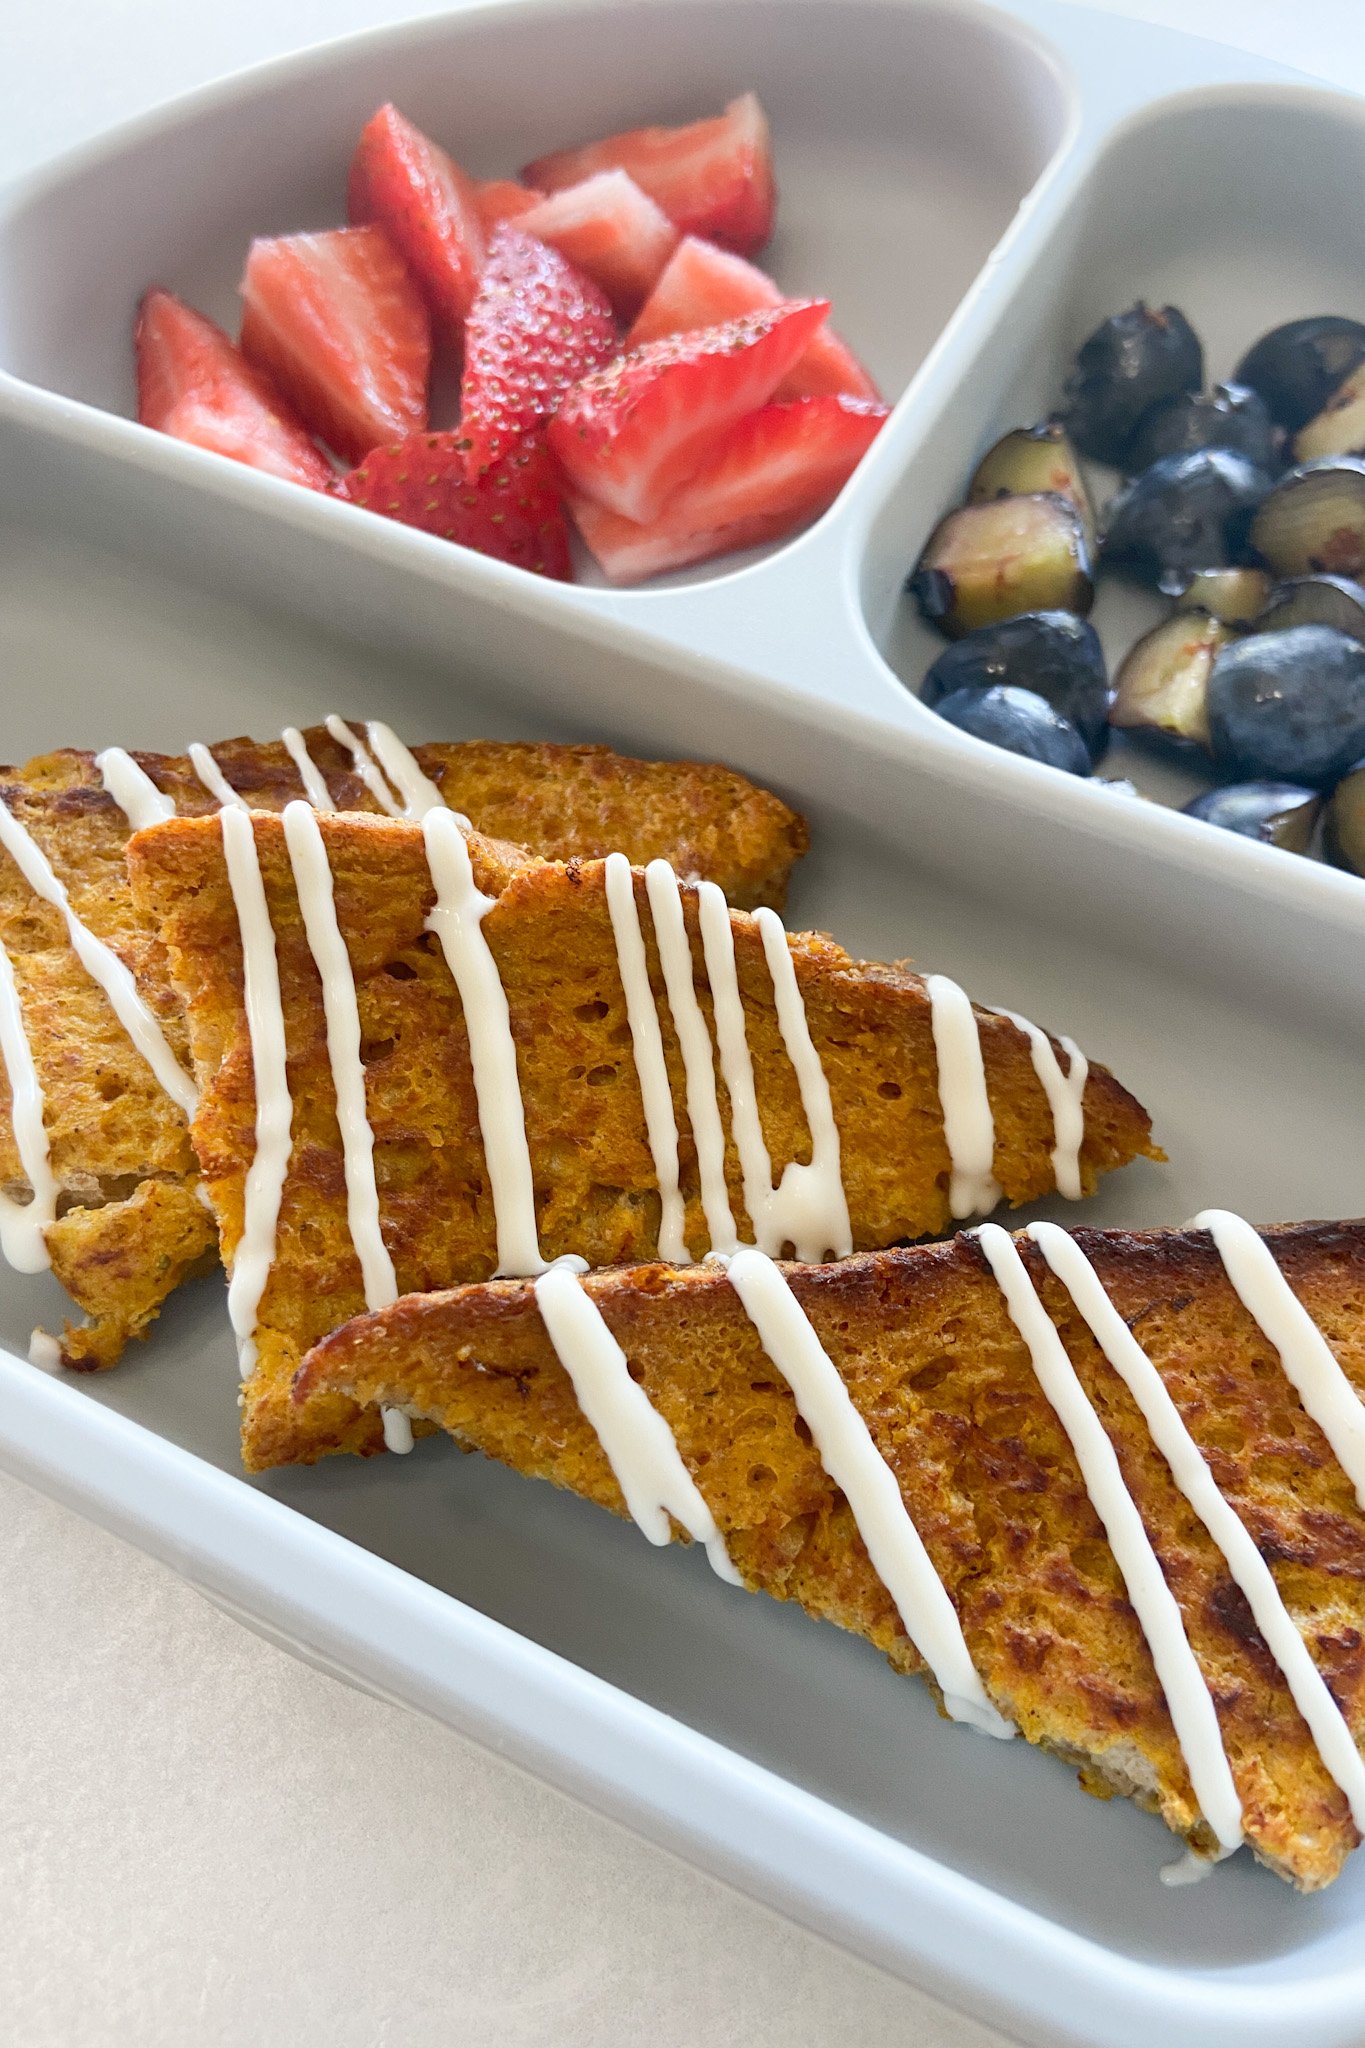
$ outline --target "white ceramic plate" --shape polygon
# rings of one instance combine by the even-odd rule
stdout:
[[[816,847],[796,885],[792,920],[835,929],[856,952],[916,959],[1077,1036],[1149,1103],[1172,1162],[1115,1176],[1086,1215],[1109,1224],[1173,1223],[1216,1200],[1266,1220],[1365,1211],[1358,1098],[1365,1013],[1365,886],[977,746],[932,719],[896,679],[920,663],[894,598],[904,568],[985,441],[1036,406],[1088,324],[1141,291],[1182,294],[1224,364],[1241,338],[1296,310],[1361,310],[1361,227],[1342,202],[1365,172],[1362,112],[1225,52],[1042,3],[1004,15],[861,0],[652,0],[629,11],[580,3],[478,9],[276,65],[145,120],[15,196],[0,223],[0,618],[8,757],[62,742],[168,745],[340,712],[385,714],[409,737],[482,733],[605,738],[640,752],[721,755],[779,787],[811,814]],[[1365,1873],[1302,1901],[1242,1859],[1191,1895],[1156,1883],[1171,1840],[1146,1816],[1084,1799],[1059,1764],[949,1728],[865,1646],[716,1584],[698,1557],[656,1553],[604,1515],[429,1441],[405,1464],[347,1462],[242,1480],[221,1287],[209,1282],[178,1295],[146,1349],[107,1378],[59,1384],[0,1356],[0,1462],[162,1555],[237,1613],[330,1668],[448,1721],[840,1940],[1038,2042],[1349,2048],[1363,2035]],[[339,176],[360,120],[390,94],[491,172],[566,134],[686,114],[752,82],[774,109],[786,202],[778,275],[833,287],[843,329],[904,400],[840,503],[808,535],[739,569],[713,568],[682,587],[622,594],[557,589],[144,433],[128,422],[127,324],[139,289],[156,276],[224,312],[248,232],[336,217]],[[0,1341],[21,1354],[32,1324],[61,1314],[53,1286],[3,1278]]]

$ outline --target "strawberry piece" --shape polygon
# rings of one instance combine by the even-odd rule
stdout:
[[[630,520],[652,522],[668,497],[717,452],[735,422],[767,401],[829,311],[828,301],[790,301],[732,322],[654,342],[583,379],[566,395],[548,430],[550,447],[576,491]]]
[[[485,235],[475,184],[449,156],[388,103],[380,108],[363,130],[349,171],[348,216],[352,224],[377,224],[384,229],[423,287],[437,320],[457,331],[469,311],[485,259]]]
[[[241,287],[245,301],[240,346],[249,360],[272,377],[310,427],[337,452],[355,461],[380,442],[426,426],[431,343],[430,322],[425,303],[404,262],[381,228],[365,226],[253,241]]]
[[[216,324],[162,289],[151,289],[140,303],[134,330],[138,388],[138,419],[144,424],[192,444],[310,488],[327,490],[332,480],[332,468],[269,379],[245,360],[238,348]]]
[[[555,248],[599,284],[623,318],[637,312],[658,281],[678,242],[678,232],[668,217],[622,169],[602,172],[545,198],[519,217],[518,227]]]
[[[338,494],[353,504],[536,573],[559,580],[572,580],[567,528],[552,468],[543,449],[536,442],[515,449],[473,482],[467,477],[462,437],[458,433],[414,434],[397,443],[375,449],[338,484]]]
[[[491,235],[493,229],[504,222],[516,219],[540,202],[546,196],[543,192],[509,179],[481,181],[475,187],[475,199],[486,234]]]
[[[783,302],[783,293],[772,279],[742,258],[699,238],[687,237],[679,245],[627,336],[627,349],[670,334],[710,325]],[[847,344],[827,324],[821,327],[774,395],[780,399],[839,393],[876,400],[881,397],[875,382]]]
[[[631,522],[587,499],[571,499],[571,510],[585,541],[613,584],[627,583],[785,535],[832,503],[888,415],[887,407],[868,400],[829,395],[762,407],[738,423],[718,455],[676,492],[648,525]]]
[[[729,103],[721,115],[677,128],[651,127],[625,132],[582,147],[547,155],[525,167],[524,181],[553,193],[604,170],[623,168],[685,234],[703,235],[747,255],[761,247],[771,234],[776,202],[767,119],[756,95],[750,92]]]
[[[620,343],[610,306],[601,289],[554,250],[508,224],[494,231],[484,275],[466,326],[462,429],[471,476],[492,463],[549,419],[565,391],[614,355]]]

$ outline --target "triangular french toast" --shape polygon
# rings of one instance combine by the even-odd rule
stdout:
[[[29,1151],[45,1137],[54,1221],[29,1233],[28,1265],[47,1260],[88,1320],[65,1334],[64,1361],[87,1370],[111,1365],[185,1275],[216,1257],[214,1221],[199,1199],[185,1119],[74,949],[64,913],[35,890],[9,850],[0,848],[0,942],[10,962],[40,1105]],[[156,936],[140,922],[127,887],[124,852],[133,824],[112,791],[190,816],[214,813],[231,794],[271,813],[312,790],[339,810],[377,814],[402,802],[372,749],[388,728],[345,727],[335,721],[274,742],[232,739],[192,757],[142,753],[124,759],[125,782],[106,782],[92,754],[68,748],[0,772],[0,800],[66,889],[76,918],[130,970],[174,1066],[186,1067],[184,1032]],[[711,877],[742,903],[781,904],[791,863],[806,849],[805,823],[778,799],[722,767],[632,760],[603,747],[464,742],[418,746],[409,757],[451,805],[491,832],[558,859],[625,848],[638,860],[666,856],[684,872]],[[29,1200],[34,1184],[16,1138],[7,1063],[0,1066],[0,1181],[14,1207]]]
[[[442,813],[446,858],[465,861],[486,905],[476,924],[506,1005],[503,1070],[485,1090],[476,1087],[465,1008],[443,945],[432,853],[421,825],[352,817],[321,817],[319,830],[358,1011],[358,1048],[382,1247],[402,1292],[536,1268],[511,1264],[484,1123],[512,1117],[525,1169],[523,1258],[577,1253],[592,1266],[691,1252],[753,1232],[756,1176],[741,1169],[733,1097],[712,1057],[716,1009],[699,923],[703,901],[733,951],[731,1023],[738,1013],[778,1238],[816,1232],[816,1256],[932,1235],[949,1224],[960,1162],[950,1156],[934,1031],[940,1007],[975,1058],[979,1090],[965,1095],[985,1124],[985,1200],[1030,1201],[1056,1186],[1059,1133],[1037,1060],[1060,1076],[1059,1048],[1001,1014],[973,1009],[952,983],[939,989],[905,968],[857,963],[823,935],[786,936],[769,912],[726,914],[720,898],[620,860],[527,866],[478,834],[462,839]],[[303,1352],[367,1303],[352,1217],[323,990],[281,821],[257,815],[244,854],[259,871],[278,973],[293,1129],[277,1219],[258,1277],[263,1288],[242,1417],[244,1458],[251,1469],[380,1445],[379,1418],[332,1396],[299,1408],[289,1390]],[[177,820],[137,835],[128,860],[141,915],[160,930],[186,1014],[201,1100],[192,1135],[234,1277],[257,1141],[257,1067],[266,1038],[252,1029],[244,991],[242,921],[218,820]],[[1148,1115],[1111,1075],[1076,1056],[1070,1078],[1084,1091],[1073,1134],[1074,1193],[1089,1192],[1100,1174],[1152,1150]],[[666,989],[656,922],[671,899],[683,987]],[[618,920],[634,923],[646,1017],[631,1009]],[[670,1126],[683,1243],[670,1242],[660,1124]],[[822,1174],[843,1220],[801,1222]],[[692,1005],[692,1068],[686,1067],[676,1015],[684,995]],[[655,1031],[658,1089],[650,1096],[643,1025]],[[613,865],[625,899],[608,900]]]
[[[1365,1512],[1335,1446],[1356,1466],[1365,1372],[1365,1223],[1297,1224],[1256,1233],[1226,1217],[1219,1230],[983,1232],[824,1266],[777,1269],[915,1527],[988,1703],[1026,1736],[1076,1765],[1087,1790],[1134,1797],[1205,1855],[1244,1839],[1272,1870],[1307,1891],[1336,1877],[1365,1817]],[[835,1431],[763,1320],[761,1301],[715,1264],[677,1270],[648,1265],[575,1280],[623,1355],[619,1368],[669,1430],[687,1476],[654,1537],[677,1536],[692,1484],[695,1535],[708,1515],[743,1582],[870,1639],[904,1672],[927,1667],[869,1551],[878,1529],[853,1486],[829,1477]],[[584,1407],[593,1386],[531,1282],[501,1281],[406,1299],[337,1330],[306,1358],[295,1389],[304,1413],[321,1398],[392,1404],[489,1456],[624,1514],[619,1438],[615,1469]],[[1157,1584],[1139,1599],[1137,1567],[1119,1561],[1118,1509],[1079,1460],[1085,1436],[1060,1406],[1068,1360],[1082,1407],[1116,1456],[1120,1484],[1154,1554]],[[1196,1796],[1194,1771],[1232,1800],[1232,1820],[1217,1831]],[[1151,1620],[1173,1595],[1186,1667]],[[1171,1706],[1194,1660],[1181,1740]]]

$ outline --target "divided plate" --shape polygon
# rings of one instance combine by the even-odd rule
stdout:
[[[1356,881],[984,749],[933,720],[898,679],[923,665],[895,597],[906,564],[990,437],[1038,409],[1088,325],[1141,292],[1179,296],[1224,364],[1242,339],[1296,310],[1365,311],[1364,230],[1348,208],[1365,175],[1363,110],[1223,50],[1031,0],[1010,17],[977,7],[841,0],[637,0],[625,35],[618,6],[486,6],[275,65],[148,118],[50,173],[0,216],[0,625],[8,758],[63,742],[165,746],[339,712],[387,716],[408,738],[482,733],[606,739],[640,753],[719,755],[778,787],[810,814],[815,839],[789,913],[870,956],[914,958],[1078,1038],[1147,1101],[1172,1160],[1115,1176],[1084,1215],[1109,1224],[1173,1223],[1215,1201],[1267,1220],[1365,1211],[1357,1099],[1365,1035],[1365,889]],[[1085,1800],[1056,1762],[949,1727],[865,1646],[715,1583],[698,1555],[652,1552],[628,1526],[429,1441],[400,1470],[380,1459],[242,1480],[221,1285],[184,1289],[140,1353],[106,1378],[58,1383],[0,1355],[0,1462],[159,1554],[237,1614],[330,1669],[449,1722],[828,1934],[1036,2042],[1358,2048],[1365,2011],[1365,1863],[1319,1899],[1299,1900],[1241,1857],[1192,1895],[1157,1883],[1171,1838],[1135,1810]],[[493,171],[573,133],[686,115],[753,83],[774,113],[786,208],[775,264],[784,283],[831,287],[842,327],[902,403],[842,499],[807,535],[761,557],[641,593],[559,589],[142,432],[129,422],[128,323],[139,289],[156,277],[225,312],[249,231],[333,219],[350,139],[387,95]],[[32,1324],[61,1315],[54,1286],[4,1276],[0,1342],[22,1356]]]

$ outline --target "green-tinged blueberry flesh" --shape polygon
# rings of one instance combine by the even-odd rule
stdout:
[[[1272,330],[1256,342],[1237,365],[1234,380],[1259,392],[1277,423],[1294,433],[1319,413],[1352,370],[1365,359],[1365,324],[1342,316],[1328,315],[1295,320]]]
[[[1274,485],[1255,514],[1250,531],[1251,545],[1281,579],[1326,574],[1352,579],[1365,577],[1365,458],[1333,455],[1293,468]]]
[[[1101,323],[1079,349],[1064,388],[1061,414],[1078,449],[1090,458],[1123,468],[1134,431],[1151,405],[1183,391],[1198,391],[1203,381],[1202,347],[1196,334],[1177,307],[1150,308],[1141,302]]]
[[[935,709],[946,721],[977,738],[1034,761],[1083,777],[1090,773],[1092,759],[1079,731],[1036,692],[1008,685],[998,685],[987,690],[960,689],[940,699]]]
[[[1274,587],[1255,623],[1258,632],[1276,631],[1303,624],[1320,624],[1332,626],[1365,644],[1365,587],[1347,578],[1325,574],[1296,577]]]
[[[924,701],[935,706],[945,697],[962,690],[986,691],[1001,685],[1013,685],[1036,693],[1081,733],[1094,760],[1102,756],[1108,737],[1108,714],[1112,695],[1100,641],[1091,624],[1066,611],[1031,611],[972,632],[945,649],[926,673],[922,687]]]
[[[1278,437],[1264,400],[1248,386],[1218,383],[1210,393],[1180,392],[1157,402],[1143,414],[1128,448],[1126,461],[1130,471],[1139,472],[1164,456],[1194,452],[1207,448],[1228,448],[1269,473],[1278,467]]]
[[[950,639],[1030,610],[1088,611],[1093,600],[1091,557],[1080,514],[1069,500],[1053,493],[1003,496],[950,512],[936,527],[906,585],[924,616]]]
[[[1207,692],[1214,661],[1233,636],[1232,629],[1205,612],[1177,612],[1147,633],[1131,649],[1116,674],[1116,697],[1109,716],[1114,727],[1155,740],[1205,747],[1209,739]]]
[[[1365,761],[1354,767],[1335,787],[1327,807],[1324,837],[1325,852],[1333,863],[1359,876],[1365,876]]]
[[[1299,854],[1307,852],[1323,802],[1321,792],[1290,783],[1260,780],[1228,785],[1202,794],[1184,806],[1186,814],[1243,836]]]
[[[1088,543],[1093,547],[1095,536],[1094,513],[1076,452],[1061,421],[1053,419],[1009,432],[992,446],[979,463],[968,488],[967,503],[973,505],[1004,496],[1055,494],[1070,500],[1080,515]]]
[[[1365,646],[1330,626],[1304,625],[1277,632],[1251,634],[1220,650],[1208,681],[1207,702],[1211,750],[1222,773],[1237,779],[1275,779],[1320,789],[1329,788],[1365,756]]]
[[[1251,521],[1270,487],[1268,474],[1242,456],[1223,448],[1162,457],[1127,484],[1107,507],[1102,554],[1106,561],[1130,566],[1153,578],[1161,589],[1178,594],[1194,571],[1231,566],[1244,556]]]
[[[1244,626],[1259,618],[1272,596],[1271,578],[1264,570],[1236,566],[1224,569],[1194,571],[1177,598],[1177,611],[1202,611],[1227,624]]]

